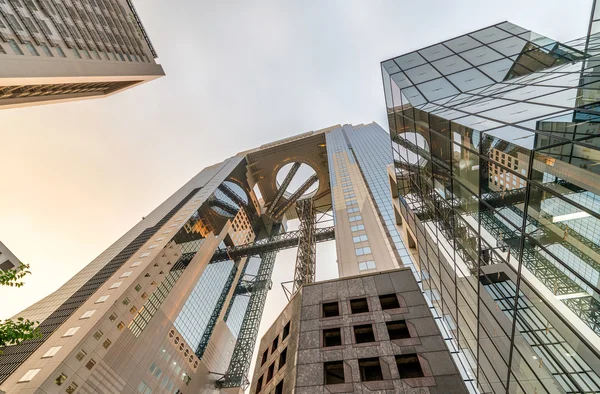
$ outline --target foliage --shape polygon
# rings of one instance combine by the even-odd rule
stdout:
[[[0,348],[6,346],[19,344],[24,341],[29,339],[33,339],[41,337],[41,332],[37,326],[40,322],[34,322],[20,317],[15,321],[8,319],[0,324]],[[18,268],[5,271],[0,270],[0,285],[12,287],[20,287],[24,284],[22,280],[25,276],[31,273],[28,265],[22,263]],[[0,349],[0,355],[3,353]]]

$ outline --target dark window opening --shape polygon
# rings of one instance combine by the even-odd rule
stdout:
[[[422,377],[424,376],[417,354],[408,354],[406,355],[399,355],[395,356],[396,363],[400,377],[401,379]]]
[[[262,357],[261,366],[264,365],[268,358],[268,353],[269,349],[268,348],[263,352]]]
[[[368,312],[369,310],[367,300],[366,298],[361,298],[359,299],[350,300],[351,311],[353,315],[354,314]]]
[[[337,302],[331,302],[329,303],[325,303],[322,305],[323,311],[323,317],[331,317],[338,316],[340,315],[339,310],[339,303]]]
[[[258,380],[255,393],[259,393],[262,389],[263,383],[263,376],[260,376]]]
[[[407,326],[405,320],[400,320],[398,321],[394,321],[386,322],[388,332],[390,339],[403,339],[411,337]]]
[[[375,338],[372,325],[370,323],[365,325],[360,325],[354,326],[354,332],[356,343],[361,343],[374,342]]]
[[[279,359],[279,369],[280,369],[286,364],[287,356],[287,348],[285,348],[281,353]]]
[[[338,346],[342,345],[341,334],[341,329],[339,328],[332,328],[330,329],[324,329],[323,332],[323,346],[326,347],[334,346]]]
[[[325,385],[345,383],[344,368],[343,361],[334,361],[332,362],[325,362],[324,365]]]
[[[266,383],[270,382],[274,375],[275,366],[275,362],[274,362],[269,366],[268,371],[267,377],[266,379]]]
[[[383,310],[391,309],[400,308],[400,305],[397,297],[396,294],[390,294],[386,295],[380,295],[379,297],[382,309]]]
[[[383,380],[382,372],[380,364],[379,358],[367,358],[363,359],[358,359],[361,381],[372,381]]]
[[[271,353],[274,353],[278,346],[279,338],[279,336],[275,337],[272,343]]]
[[[275,389],[275,390],[274,394],[283,394],[283,385],[284,381],[282,379],[277,385]]]
[[[285,326],[283,330],[282,337],[282,341],[289,335],[290,329],[290,322],[288,322]]]

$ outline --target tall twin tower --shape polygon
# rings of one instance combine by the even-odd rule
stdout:
[[[563,44],[505,21],[380,63],[390,132],[375,124],[334,126],[282,139],[241,153],[204,169],[54,293],[16,315],[40,321],[41,338],[3,348],[0,357],[0,390],[9,393],[235,393],[249,389],[251,394],[364,393],[600,393],[600,109],[600,74],[597,69],[600,46],[596,17],[593,11],[588,36]],[[0,107],[106,95],[162,75],[162,69],[153,62],[154,51],[131,3],[123,0],[0,0]],[[298,248],[292,282],[285,284],[289,302],[260,342],[255,371],[249,371],[278,250]],[[316,243],[335,239],[339,279],[315,283]]]

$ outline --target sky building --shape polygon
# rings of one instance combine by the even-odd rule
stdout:
[[[6,271],[20,266],[20,262],[14,254],[0,241],[0,270]]]
[[[162,67],[154,61],[157,56],[132,2],[128,0],[1,0],[0,5],[0,109],[89,98],[103,97],[160,77],[164,75]]]
[[[316,243],[336,238],[339,270],[342,277],[398,269],[402,265],[411,266],[411,258],[396,228],[387,170],[392,158],[388,134],[375,123],[358,126],[337,126],[301,134],[244,152],[203,170],[58,290],[17,315],[39,322],[43,338],[4,348],[0,361],[0,389],[7,392],[72,393],[117,392],[129,393],[237,391],[249,385],[249,369],[268,290],[272,287],[271,276],[277,250],[298,247],[294,280],[286,285],[290,296],[315,279]],[[298,230],[286,231],[288,220],[299,219]]]
[[[389,169],[397,228],[414,262],[413,270],[442,327],[442,332],[471,392],[492,393],[600,393],[600,365],[599,214],[600,154],[597,62],[599,43],[594,11],[589,36],[563,44],[508,22],[504,22],[381,62],[394,160]]]

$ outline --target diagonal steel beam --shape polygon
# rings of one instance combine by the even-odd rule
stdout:
[[[316,258],[316,218],[314,212],[314,201],[310,198],[306,198],[297,201],[296,208],[300,222],[299,231],[300,235],[299,238],[294,278],[292,294],[295,294],[304,284],[313,283],[315,278]]]
[[[302,164],[298,162],[294,162],[289,172],[286,176],[279,189],[276,195],[270,205],[267,211],[268,215],[272,213],[279,201],[287,189],[291,181]]]
[[[279,220],[284,213],[298,200],[302,197],[307,190],[315,183],[319,180],[317,174],[313,174],[311,177],[306,180],[304,184],[303,184],[282,204],[273,212],[272,216],[275,221]]]

